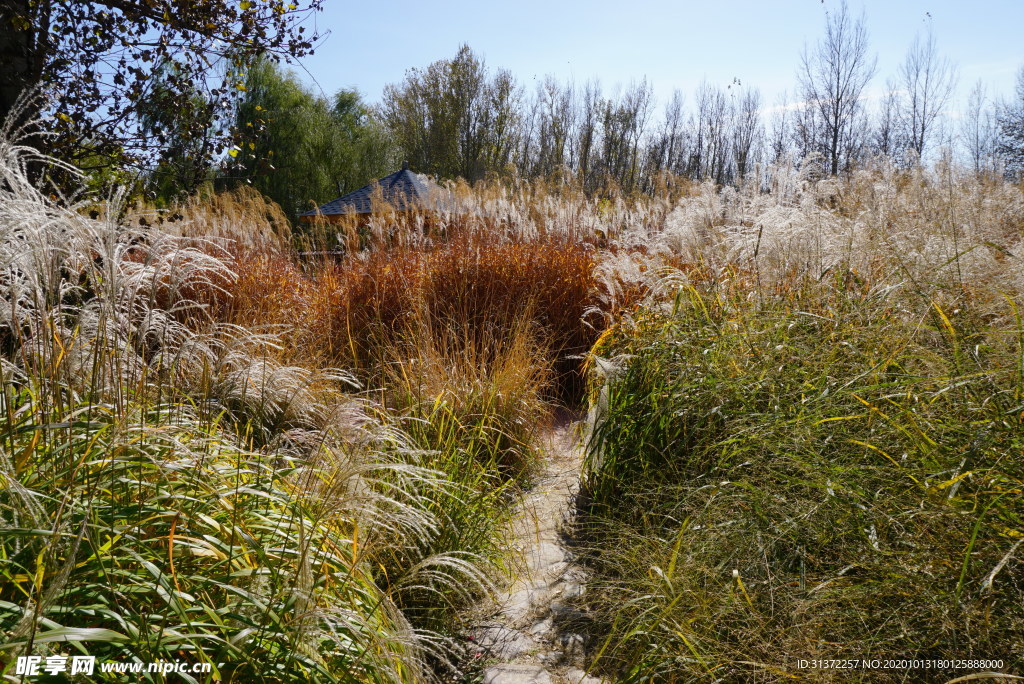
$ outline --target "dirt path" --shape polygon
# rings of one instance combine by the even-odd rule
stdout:
[[[533,487],[520,502],[510,534],[512,558],[522,558],[515,568],[514,577],[498,594],[491,608],[485,611],[472,635],[478,657],[489,663],[483,673],[483,684],[602,684],[602,680],[585,673],[583,660],[585,641],[583,631],[572,631],[583,623],[583,616],[566,602],[583,593],[585,576],[583,569],[572,563],[571,555],[563,545],[560,532],[578,487],[582,455],[575,424],[566,420],[548,432],[543,441],[542,465]]]

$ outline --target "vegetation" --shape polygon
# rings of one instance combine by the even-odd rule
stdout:
[[[293,74],[285,73],[272,61],[262,60],[247,69],[244,81],[244,92],[235,107],[233,124],[236,140],[218,183],[231,187],[245,183],[250,184],[282,207],[291,221],[296,221],[298,214],[316,207],[325,200],[354,190],[393,171],[396,158],[390,142],[356,91],[337,92],[332,102],[312,94]]]
[[[299,3],[272,0],[268,2],[228,2],[221,0],[199,4],[180,0],[138,3],[105,0],[83,3],[56,2],[52,0],[4,0],[0,5],[0,55],[6,67],[0,75],[0,120],[16,119],[18,124],[28,124],[41,113],[54,117],[34,143],[79,164],[86,158],[101,169],[150,158],[168,141],[159,133],[147,137],[138,126],[138,116],[156,106],[178,114],[191,135],[200,136],[222,114],[237,86],[239,69],[261,55],[299,57],[311,53],[319,37],[307,32],[302,20],[320,9],[321,0]],[[46,89],[47,98],[19,107],[16,103],[22,92]],[[160,90],[151,88],[155,70],[164,74]],[[223,151],[223,144],[210,147],[209,154]],[[210,71],[213,64],[219,65],[219,79]],[[197,89],[203,90],[203,98],[192,97]]]
[[[557,408],[586,410],[586,457],[570,535],[587,587],[557,619],[585,634],[588,669],[616,682],[836,680],[937,681],[985,675],[948,665],[810,672],[798,663],[820,659],[983,660],[1003,674],[1024,669],[1024,597],[1021,438],[1024,416],[1024,188],[1020,183],[1024,70],[1016,98],[995,104],[979,84],[960,123],[961,155],[939,133],[955,74],[930,35],[917,38],[875,113],[862,98],[875,72],[865,25],[841,5],[799,64],[800,105],[781,104],[767,121],[760,93],[750,86],[701,84],[689,112],[677,91],[659,118],[646,80],[606,97],[599,85],[539,80],[533,93],[462,46],[454,58],[412,70],[373,107],[353,90],[319,97],[275,61],[313,48],[298,20],[321,3],[81,3],[0,1],[0,54],[18,56],[0,86],[0,260],[0,674],[14,680],[17,657],[89,653],[102,662],[208,664],[194,682],[441,682],[472,678],[461,660],[467,610],[514,566],[503,535],[542,454],[537,447]],[[402,212],[377,198],[373,216],[299,224],[301,212],[391,172],[402,158],[446,184],[444,204]],[[14,100],[13,93],[43,82],[51,98]],[[24,143],[41,131],[59,160]],[[136,681],[131,673],[97,672],[101,681]]]
[[[215,321],[201,303],[235,277],[228,255],[210,238],[175,236],[157,226],[129,227],[103,218],[93,219],[33,188],[23,173],[28,150],[5,142],[0,150],[4,189],[0,202],[0,254],[4,272],[2,492],[0,496],[0,613],[5,671],[13,671],[15,655],[67,653],[68,642],[103,661],[211,663],[214,676],[241,681],[420,681],[449,658],[450,645],[435,616],[486,587],[485,566],[493,556],[508,482],[482,459],[499,434],[486,404],[461,417],[437,401],[433,411],[405,419],[350,391],[357,383],[349,373],[322,366],[284,365],[275,334]]]
[[[1005,331],[951,324],[940,306],[915,311],[926,324],[908,323],[886,304],[841,291],[831,303],[797,292],[763,306],[693,290],[684,294],[675,315],[643,319],[613,351],[633,355],[607,392],[607,416],[594,433],[581,528],[596,573],[592,586],[604,631],[599,662],[617,681],[775,680],[801,675],[798,659],[986,658],[1005,653],[1004,666],[1013,672],[1021,665],[1016,649],[1022,635],[1020,571],[1014,567],[1020,531],[1019,415],[1013,410],[1020,392],[1019,341],[974,357],[966,348],[1004,341]],[[945,681],[963,673],[949,667],[927,674],[928,680]],[[904,680],[902,671],[870,673],[874,680]]]
[[[1012,671],[1020,641],[1018,420],[1021,386],[1019,242],[1024,221],[1024,195],[1016,185],[950,168],[904,170],[882,164],[841,179],[819,177],[815,166],[774,168],[770,193],[753,183],[725,191],[710,183],[667,186],[657,198],[603,197],[526,181],[452,187],[452,209],[429,217],[384,211],[356,231],[348,253],[329,260],[297,260],[282,211],[251,189],[190,199],[161,223],[145,210],[79,206],[34,188],[24,175],[26,149],[7,144],[4,167],[4,472],[0,615],[6,656],[61,653],[64,640],[105,660],[208,662],[220,678],[273,681],[422,681],[447,673],[465,602],[482,595],[503,562],[502,530],[519,484],[528,479],[551,400],[591,403],[592,432],[576,531],[579,556],[592,573],[582,601],[594,667],[617,681],[799,676],[795,659],[831,656],[998,657]],[[591,347],[589,398],[579,382],[580,357]],[[882,680],[896,672],[861,673]]]
[[[1017,188],[997,189],[963,177],[861,173],[858,181],[834,186],[828,181],[790,197],[801,209],[758,209],[754,196],[722,206],[727,222],[742,217],[749,227],[722,225],[690,245],[700,256],[668,300],[656,301],[610,330],[594,348],[593,424],[577,521],[578,549],[593,573],[584,605],[592,611],[599,635],[593,666],[617,681],[779,681],[808,675],[798,660],[1002,658],[1001,672],[1020,671],[1021,613],[1019,445],[1022,382],[1018,262],[999,246],[1019,244],[1023,198]],[[811,674],[876,681],[906,681],[907,668]],[[915,681],[947,681],[965,673],[949,667],[912,671]],[[836,211],[820,208],[837,197],[843,197]]]

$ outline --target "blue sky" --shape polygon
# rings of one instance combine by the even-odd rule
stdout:
[[[329,94],[343,87],[356,87],[369,101],[377,101],[385,84],[401,81],[407,68],[424,66],[437,59],[453,57],[461,43],[467,43],[493,67],[507,67],[527,88],[547,74],[579,83],[598,77],[606,92],[647,76],[662,103],[678,87],[689,99],[702,79],[725,86],[735,78],[760,88],[765,103],[771,105],[782,90],[793,90],[802,45],[814,42],[823,32],[826,11],[836,11],[839,0],[706,0],[701,2],[638,0],[571,2],[528,0],[497,3],[485,0],[357,2],[325,0],[325,11],[315,18],[319,28],[331,31],[314,56],[304,59],[302,76]],[[915,34],[932,26],[941,52],[957,65],[960,74],[958,93],[961,99],[980,77],[993,92],[1010,95],[1016,70],[1024,63],[1024,0],[867,0],[848,2],[852,14],[865,13],[873,51],[878,54],[878,69],[872,87],[879,92],[888,76],[894,75]]]

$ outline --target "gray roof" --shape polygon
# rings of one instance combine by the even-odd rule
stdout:
[[[439,187],[424,175],[413,173],[405,163],[402,169],[396,172],[325,204],[316,209],[302,213],[299,217],[314,217],[318,215],[365,214],[372,213],[372,199],[375,187],[379,185],[383,199],[399,211],[427,206],[428,204],[437,203]]]

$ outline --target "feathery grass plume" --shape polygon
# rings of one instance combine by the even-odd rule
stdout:
[[[251,186],[242,185],[230,190],[215,192],[211,184],[205,184],[192,196],[185,198],[166,208],[160,208],[140,201],[127,208],[116,207],[123,216],[119,221],[125,225],[157,225],[168,234],[183,237],[201,238],[232,249],[282,252],[288,248],[293,238],[292,229],[281,207]],[[98,204],[90,208],[102,218],[112,208]]]
[[[112,219],[122,213],[113,204],[100,221],[85,217],[73,199],[49,197],[25,178],[26,148],[0,136],[0,368],[2,372],[0,456],[0,664],[11,672],[15,655],[65,653],[69,642],[104,661],[184,660],[212,665],[216,677],[253,681],[413,682],[431,678],[427,658],[444,659],[442,637],[413,628],[397,600],[406,587],[427,586],[444,593],[485,583],[473,553],[438,551],[431,545],[445,527],[437,501],[468,499],[475,492],[424,466],[405,434],[367,404],[340,392],[352,378],[344,372],[289,366],[276,360],[277,335],[211,321],[200,294],[220,291],[234,279],[231,262],[213,242],[167,234],[157,225],[128,228]],[[386,558],[393,575],[378,574]]]

